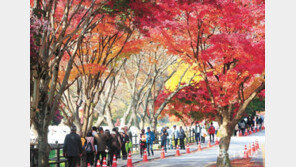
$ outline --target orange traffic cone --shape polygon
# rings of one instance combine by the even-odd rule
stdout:
[[[176,155],[174,156],[180,156],[179,146],[177,144]]]
[[[190,153],[189,143],[188,145],[187,143],[186,148],[186,153]]]
[[[244,157],[245,158],[249,158],[248,153],[247,146],[245,144]]]
[[[131,152],[129,152],[127,163],[127,166],[125,167],[132,167],[132,163]]]
[[[217,145],[219,145],[219,141],[217,137],[215,143]]]
[[[247,136],[248,135],[247,130],[246,130],[244,134],[244,136]]]
[[[164,159],[165,157],[164,147],[162,147],[161,153],[161,157],[159,158]]]
[[[257,132],[259,132],[259,126],[257,124]]]
[[[239,135],[241,138],[242,134],[242,130],[239,131]]]
[[[252,134],[252,130],[250,128],[249,132],[250,136]]]
[[[91,167],[90,163],[88,163],[87,167]]]
[[[143,161],[141,162],[148,162],[147,156],[146,147],[144,150]]]
[[[265,128],[263,124],[261,128],[263,131]]]
[[[105,158],[104,156],[103,161],[102,167],[107,167],[106,160],[106,156]]]
[[[208,144],[207,148],[208,147],[211,147],[211,144],[209,139]]]
[[[201,151],[201,143],[199,141],[198,146],[198,151]]]
[[[117,164],[116,155],[114,154],[112,162],[112,167],[117,167]]]
[[[253,133],[256,133],[255,127],[253,130]]]
[[[101,167],[100,160],[98,160],[96,167]]]

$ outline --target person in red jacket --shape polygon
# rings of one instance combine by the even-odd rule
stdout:
[[[211,126],[210,126],[208,131],[210,136],[210,142],[214,142],[214,139],[215,129],[212,122],[211,121]]]

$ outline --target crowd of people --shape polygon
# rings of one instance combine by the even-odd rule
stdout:
[[[235,137],[240,130],[242,133],[242,135],[245,135],[245,132],[248,131],[253,131],[255,129],[256,131],[258,127],[260,131],[263,124],[264,120],[261,116],[247,116],[249,117],[245,117],[235,126],[234,135]]]
[[[107,157],[107,164],[109,167],[112,163],[113,157],[114,154],[118,158],[127,159],[127,155],[129,151],[132,146],[131,139],[129,132],[128,133],[127,127],[121,128],[123,129],[118,130],[118,128],[113,128],[112,131],[107,129],[104,131],[103,127],[92,127],[92,130],[88,132],[85,138],[81,137],[76,132],[76,128],[73,124],[71,127],[71,133],[65,136],[65,138],[63,151],[64,155],[68,160],[68,167],[76,167],[78,162],[83,158],[85,158],[86,164],[90,164],[91,166],[95,166],[99,160],[101,165],[103,163],[103,159]]]
[[[113,162],[113,155],[115,155],[117,159],[121,158],[125,161],[129,152],[132,147],[132,135],[128,128],[123,126],[119,131],[117,127],[113,128],[111,132],[107,129],[104,131],[103,127],[92,127],[92,130],[88,132],[85,138],[81,137],[76,132],[77,128],[73,125],[71,126],[71,130],[70,134],[66,135],[64,143],[63,151],[64,155],[68,160],[68,167],[76,167],[79,162],[82,158],[86,158],[85,160],[86,164],[90,164],[92,166],[96,166],[99,160],[101,165],[104,158],[107,158],[107,166],[111,166]],[[150,131],[150,127],[147,127],[147,132],[145,132],[145,129],[142,129],[140,136],[140,144],[141,156],[142,156],[144,148],[147,148],[148,152],[148,156],[150,156],[150,151],[153,157],[154,154],[153,149],[153,142],[155,141],[155,137],[154,132]]]
[[[64,155],[68,160],[68,166],[73,167],[77,165],[81,160],[92,166],[96,166],[99,160],[101,165],[105,157],[107,161],[107,166],[111,166],[113,162],[112,163],[114,154],[117,159],[121,158],[125,161],[129,152],[132,147],[132,133],[128,130],[127,126],[120,128],[120,129],[116,127],[111,130],[105,129],[104,131],[103,127],[92,127],[92,130],[87,133],[86,137],[82,137],[76,133],[77,128],[74,125],[70,127],[71,131],[70,134],[66,135],[64,142],[64,146],[63,151]],[[177,146],[185,150],[185,146],[184,141],[186,137],[186,134],[182,126],[177,127],[176,125],[173,125],[173,129],[171,129],[167,126],[163,127],[160,132],[156,132],[160,139],[160,146],[163,147],[165,152],[167,152],[167,149],[177,149]],[[146,132],[143,128],[138,136],[139,138],[140,156],[142,157],[146,148],[147,150],[148,156],[154,156],[153,144],[155,144],[156,136],[153,131],[151,131],[150,127],[146,127]],[[210,135],[210,141],[214,143],[214,136],[217,132],[212,122],[207,128],[203,123],[203,125],[196,123],[192,131],[195,137],[196,142],[205,143],[205,137]]]

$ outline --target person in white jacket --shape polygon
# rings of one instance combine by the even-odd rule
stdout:
[[[204,125],[203,127],[202,125],[201,132],[201,143],[205,143],[205,137],[208,135],[206,130]]]

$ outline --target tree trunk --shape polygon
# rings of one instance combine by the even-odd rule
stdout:
[[[104,119],[104,115],[100,115],[98,118],[98,119],[94,125],[94,126],[99,127],[103,122],[105,118]]]
[[[48,132],[48,128],[46,126],[46,128],[38,130],[39,134],[38,135],[38,167],[48,167],[49,157],[50,147],[48,143],[48,135],[47,137]]]
[[[107,108],[106,113],[106,121],[108,125],[108,127],[110,127],[112,129],[115,127],[113,121],[112,122],[112,117],[110,108]]]
[[[144,129],[145,120],[145,116],[141,118],[140,125],[140,129]]]
[[[221,124],[219,130],[220,137],[219,150],[219,154],[217,158],[217,161],[216,166],[219,167],[231,167],[231,165],[228,152],[229,147],[231,138],[233,132],[234,126],[233,128],[230,124],[230,122],[223,120],[222,126]]]
[[[132,100],[128,107],[127,111],[126,111],[121,119],[120,124],[121,127],[125,126],[127,122],[127,118],[130,113],[131,110],[133,105],[133,101]]]
[[[155,134],[157,130],[157,118],[155,117],[152,118],[152,124],[151,122],[152,126],[152,130]]]

